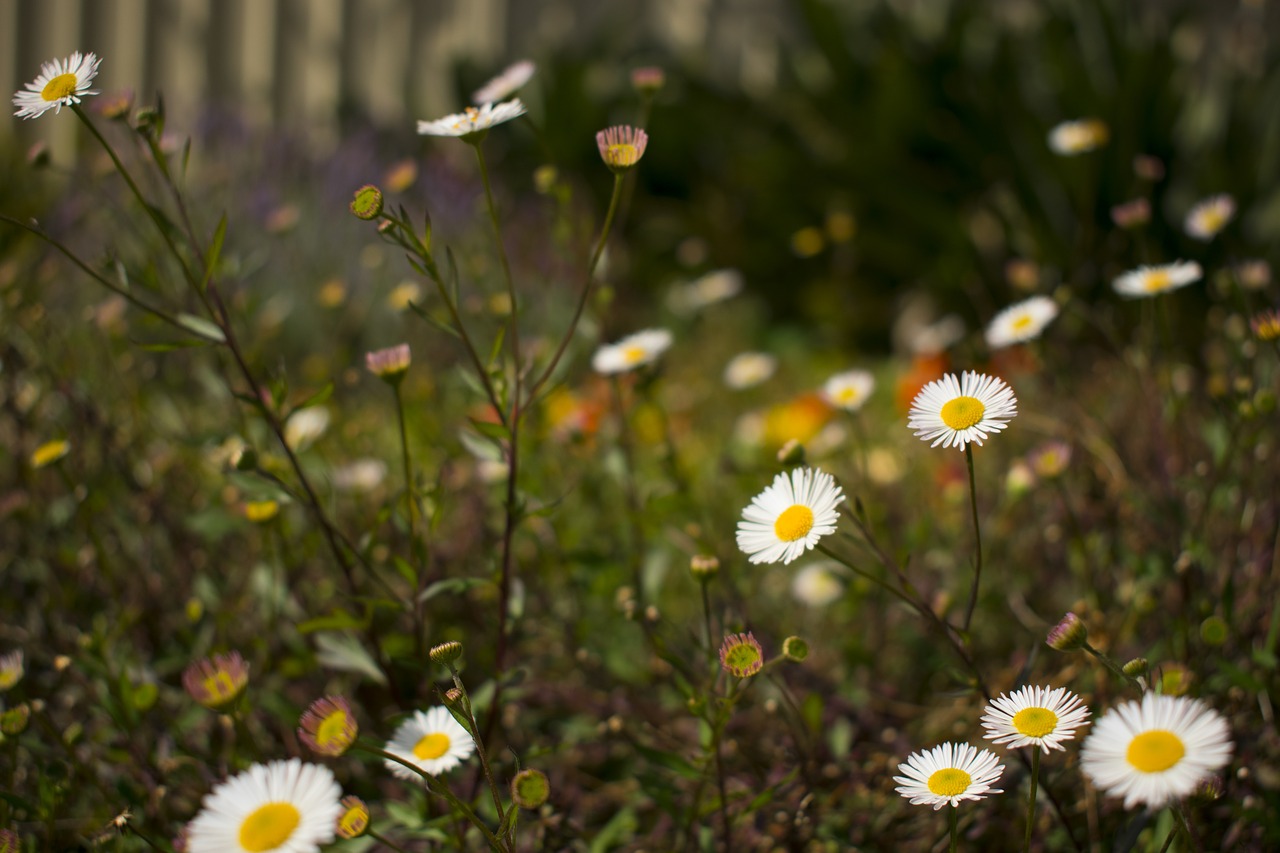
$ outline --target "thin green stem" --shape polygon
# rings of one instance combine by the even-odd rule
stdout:
[[[519,406],[522,367],[518,323],[518,304],[509,262],[502,237],[500,224],[492,192],[487,165],[483,153],[481,144],[478,140],[473,146],[476,155],[485,195],[487,208],[510,302],[509,308],[508,337],[513,361],[514,385],[513,406]]]
[[[383,845],[398,853],[407,853],[403,848],[389,839],[372,829],[367,829],[366,834]]]
[[[1030,792],[1028,800],[1026,823],[1023,849],[1025,853],[1030,853],[1032,832],[1035,820],[1035,809],[1038,790],[1038,779],[1042,754],[1042,749],[1038,746],[1033,746],[1032,766],[1030,773]]]
[[[713,627],[707,579],[703,578],[700,583],[707,646],[709,651],[713,652],[715,648],[713,636]]]
[[[414,483],[412,475],[411,458],[408,442],[405,415],[399,381],[392,383],[397,413],[397,419],[402,455],[402,465],[404,480],[406,508],[410,539],[411,543],[416,542],[416,505]]]
[[[970,595],[963,624],[963,632],[968,633],[978,597],[983,563],[982,545],[976,495],[976,481],[974,469],[972,442],[965,444],[965,449],[969,480],[972,516],[975,537],[976,557],[975,571]]]
[[[950,836],[949,849],[950,853],[957,853],[958,847],[958,807],[953,804],[948,807],[949,817],[949,838]]]
[[[498,788],[496,784],[482,738],[476,738],[476,747],[477,755],[488,783],[500,825],[504,823],[505,813]],[[451,663],[449,667],[454,685],[458,690],[463,698],[463,706],[469,726],[469,732],[475,737],[480,731],[474,715],[469,695],[466,690],[455,667]],[[492,708],[493,713],[497,713],[497,708]]]
[[[1189,849],[1199,853],[1203,849],[1197,836],[1192,829],[1189,818],[1185,810],[1185,804],[1182,802],[1175,802],[1171,808],[1173,812],[1179,828],[1185,836]]]
[[[1081,648],[1093,656],[1098,660],[1110,671],[1117,676],[1124,680],[1132,686],[1142,690],[1142,683],[1136,678],[1124,672],[1122,667],[1107,655],[1098,650],[1086,641]]]

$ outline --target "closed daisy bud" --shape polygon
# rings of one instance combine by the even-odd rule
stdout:
[[[601,131],[596,135],[597,144],[602,160],[615,173],[627,171],[637,165],[644,153],[647,146],[648,136],[644,130],[628,126],[614,126]]]
[[[1149,663],[1147,659],[1139,657],[1130,660],[1121,666],[1123,673],[1131,678],[1140,678],[1146,676],[1149,671]]]
[[[297,734],[302,743],[319,756],[336,757],[346,752],[354,742],[358,733],[358,723],[347,700],[340,696],[327,696],[313,702],[301,717]]]
[[[398,384],[406,373],[411,363],[411,353],[410,346],[406,343],[392,347],[366,353],[366,365],[368,370],[375,375],[391,384]]]
[[[634,89],[642,95],[651,96],[663,88],[665,84],[665,72],[661,67],[646,66],[633,69],[631,73],[631,82]]]
[[[1088,629],[1076,614],[1068,612],[1063,618],[1047,635],[1046,642],[1049,646],[1059,651],[1071,651],[1083,648],[1087,641]]]
[[[545,774],[535,769],[525,769],[516,774],[511,783],[512,797],[516,805],[523,809],[530,810],[536,809],[545,803],[549,796],[549,782]]]
[[[782,648],[782,654],[787,658],[795,662],[801,662],[805,660],[809,654],[809,645],[805,640],[797,636],[789,636],[784,640]]]
[[[762,669],[764,660],[761,646],[751,633],[730,635],[725,638],[720,649],[720,658],[723,670],[739,678],[745,678],[757,673]]]
[[[190,696],[200,704],[212,710],[223,710],[235,702],[244,691],[248,681],[249,667],[239,652],[233,651],[227,654],[216,654],[211,657],[197,661],[188,666],[182,676],[183,685]]]
[[[336,829],[337,837],[343,839],[353,839],[364,835],[370,825],[370,813],[367,804],[357,796],[344,796],[340,802],[342,811],[337,820]]]
[[[449,641],[435,646],[429,651],[429,656],[433,662],[441,665],[445,665],[453,663],[460,659],[463,653],[463,647],[461,643],[454,641]]]
[[[690,570],[694,577],[700,580],[705,580],[709,579],[718,573],[720,566],[720,562],[717,557],[710,555],[696,555],[691,558],[690,565]]]
[[[5,736],[12,737],[22,734],[28,726],[31,712],[31,706],[24,702],[4,710],[0,715],[0,733]]]
[[[377,218],[382,214],[384,198],[381,191],[376,185],[364,185],[354,193],[350,206],[351,213],[359,219],[369,221]]]

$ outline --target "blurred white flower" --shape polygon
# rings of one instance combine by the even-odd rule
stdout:
[[[741,390],[755,386],[771,378],[777,369],[777,359],[768,353],[758,352],[744,352],[733,357],[726,366],[723,377],[726,385],[732,389]]]
[[[289,418],[285,425],[285,440],[288,446],[294,450],[304,449],[314,442],[328,427],[331,420],[329,411],[321,406],[314,406],[294,412]]]
[[[792,581],[791,590],[794,597],[801,603],[811,607],[822,607],[832,603],[840,598],[844,591],[844,583],[838,574],[839,565],[831,561],[821,561],[808,564],[797,572]]]
[[[531,79],[536,70],[536,66],[532,61],[522,60],[511,65],[474,92],[472,96],[473,103],[480,105],[496,102],[515,94]]]

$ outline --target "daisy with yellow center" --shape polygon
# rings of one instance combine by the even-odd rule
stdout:
[[[297,733],[300,741],[312,751],[319,755],[330,757],[342,755],[353,743],[358,733],[358,724],[349,703],[341,695],[317,699],[301,716]]]
[[[1203,274],[1202,268],[1195,261],[1179,261],[1171,264],[1152,266],[1144,266],[1123,274],[1113,281],[1113,288],[1119,295],[1130,298],[1137,298],[1153,296],[1183,287],[1199,280]]]
[[[1202,241],[1209,241],[1227,225],[1234,216],[1236,209],[1235,201],[1230,195],[1220,194],[1205,199],[1194,205],[1188,213],[1184,223],[1184,229],[1189,236]]]
[[[1125,808],[1142,805],[1158,809],[1193,793],[1198,784],[1226,766],[1231,757],[1232,745],[1228,724],[1222,716],[1199,700],[1146,693],[1140,702],[1130,701],[1110,710],[1097,723],[1082,745],[1081,768],[1094,784],[1112,796],[1123,797]]]
[[[1274,341],[1280,338],[1280,312],[1275,309],[1268,309],[1257,314],[1251,318],[1250,324],[1255,337],[1264,341]]]
[[[777,475],[772,483],[743,510],[736,534],[738,547],[749,556],[752,563],[790,563],[815,546],[821,537],[835,531],[838,518],[838,506],[845,498],[841,489],[830,474],[815,469],[798,468]]]
[[[1073,739],[1077,728],[1088,724],[1089,710],[1079,697],[1063,688],[1028,687],[995,698],[987,707],[981,719],[988,739],[1011,748],[1038,746],[1046,753],[1051,749],[1063,750],[1062,742]]]
[[[526,108],[520,100],[517,98],[503,103],[486,103],[478,108],[469,107],[462,113],[448,115],[441,119],[430,121],[420,120],[417,124],[418,134],[447,137],[459,137],[467,141],[478,142],[489,129],[525,114]]]
[[[265,853],[270,850],[285,853],[319,853],[321,846],[333,842],[338,819],[342,812],[340,788],[331,771],[323,766],[306,764],[296,759],[259,764],[221,784],[205,797],[202,810],[187,828],[187,853]]]
[[[185,669],[182,678],[184,687],[190,696],[200,704],[212,710],[222,710],[234,703],[246,688],[249,675],[249,665],[237,650],[226,654],[216,654],[211,657],[194,662]]]
[[[945,743],[931,749],[911,754],[898,768],[903,775],[892,777],[900,785],[895,790],[913,804],[928,804],[937,810],[946,805],[956,807],[961,800],[978,800],[989,794],[1003,792],[991,786],[999,780],[1004,768],[993,754],[967,744]]]
[[[601,158],[613,172],[624,172],[634,167],[644,154],[648,139],[646,132],[642,129],[626,126],[614,126],[596,133],[596,139]]]
[[[1105,144],[1109,137],[1109,130],[1105,123],[1095,118],[1085,118],[1058,124],[1050,132],[1048,138],[1049,147],[1059,155],[1070,156],[1091,151]]]
[[[66,60],[53,60],[42,65],[40,75],[23,90],[15,93],[11,103],[18,108],[14,115],[26,119],[38,117],[51,108],[57,113],[65,105],[79,104],[84,96],[99,94],[89,89],[90,84],[96,75],[101,60],[92,53],[83,54],[75,52]]]
[[[672,333],[665,329],[648,329],[626,337],[616,343],[602,346],[595,353],[592,360],[592,367],[599,373],[607,375],[630,371],[656,361],[670,346],[673,340]]]
[[[970,442],[980,445],[993,433],[1001,431],[1017,413],[1017,402],[1012,390],[999,378],[967,371],[958,378],[952,373],[926,384],[912,402],[907,426],[914,430],[916,436],[937,446],[965,449]]]
[[[1059,312],[1058,305],[1051,298],[1038,295],[1005,308],[995,316],[987,327],[985,335],[988,346],[993,350],[1024,342],[1038,338],[1045,328],[1055,319]]]
[[[831,406],[848,411],[856,411],[862,408],[876,386],[874,376],[868,371],[854,369],[831,376],[825,383],[822,390],[822,396]]]
[[[434,707],[426,711],[417,711],[400,725],[385,746],[385,751],[419,768],[426,774],[435,776],[454,768],[474,753],[475,745],[472,737],[444,707]],[[421,777],[403,764],[387,759],[386,766],[393,774],[404,779],[421,781]]]

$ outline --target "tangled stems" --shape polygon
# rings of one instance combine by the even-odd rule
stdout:
[[[969,630],[971,621],[977,602],[983,564],[981,535],[977,509],[976,486],[972,447],[972,443],[966,443],[965,449],[969,480],[971,502],[972,518],[975,536],[976,554],[976,561],[974,577],[962,629],[966,634]]]

